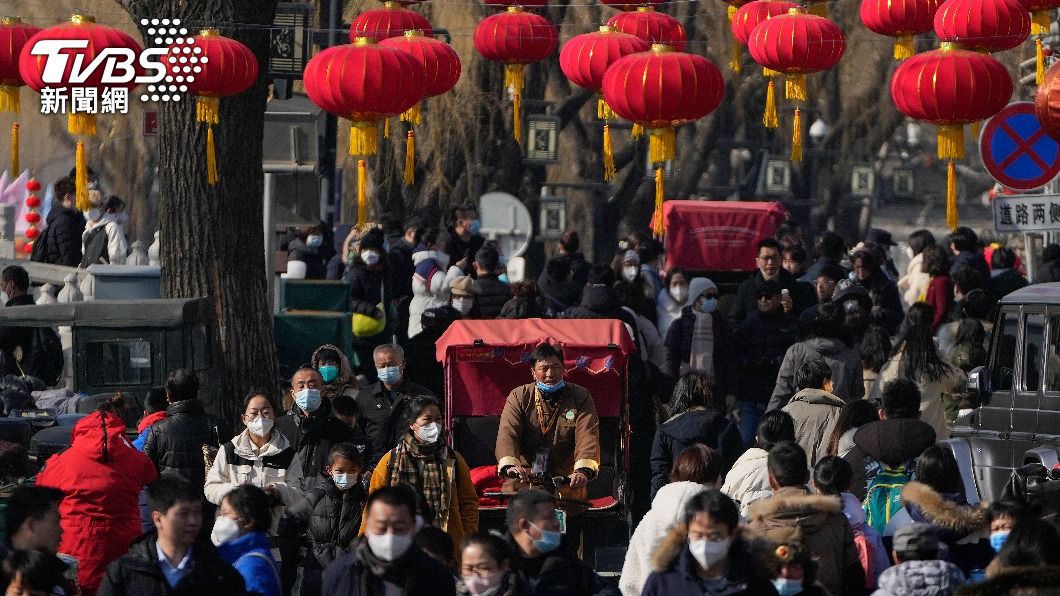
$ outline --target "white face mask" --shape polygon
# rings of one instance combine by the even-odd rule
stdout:
[[[636,277],[639,271],[639,268],[635,266],[625,266],[622,270],[622,276],[624,280],[628,282],[632,282]]]
[[[675,302],[683,304],[688,298],[688,285],[678,285],[669,287],[669,293],[671,297]]]
[[[99,208],[93,207],[83,213],[87,221],[94,221],[100,218],[101,213]]]
[[[366,533],[366,537],[369,547],[374,554],[385,561],[392,561],[400,557],[408,551],[413,542],[411,535],[387,534],[377,535]]]
[[[727,538],[718,542],[704,540],[698,540],[690,541],[688,547],[690,552],[695,559],[704,569],[709,568],[726,557],[732,542],[732,538]]]
[[[463,315],[467,315],[473,307],[474,303],[473,299],[467,298],[453,298],[451,306]]]
[[[366,250],[361,253],[361,260],[368,266],[373,266],[379,263],[381,256],[379,252],[372,250]]]
[[[250,433],[258,437],[263,437],[270,432],[274,423],[272,419],[259,416],[247,423],[247,428]]]
[[[222,516],[216,518],[211,534],[211,540],[215,546],[219,546],[238,537],[240,533],[240,529],[238,524],[235,520]]]
[[[426,444],[434,444],[438,440],[441,430],[440,424],[433,422],[426,425],[418,427],[417,434],[422,442]]]

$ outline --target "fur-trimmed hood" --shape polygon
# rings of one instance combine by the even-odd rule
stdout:
[[[1010,567],[1004,569],[984,582],[966,586],[956,592],[961,596],[1002,596],[1018,592],[1020,594],[1030,594],[1042,596],[1053,596],[1060,595],[1060,568],[1054,567]]]
[[[750,509],[751,525],[755,530],[762,533],[771,540],[782,542],[793,540],[800,541],[805,533],[813,533],[832,521],[838,519],[846,520],[842,513],[842,503],[840,497],[812,494],[799,487],[786,487],[775,491],[773,497],[759,501],[753,504]]]
[[[985,504],[977,507],[949,500],[926,484],[914,481],[907,484],[902,491],[901,500],[904,505],[914,507],[922,514],[926,521],[940,530],[962,536],[981,531],[989,524],[988,511]],[[915,513],[911,512],[912,517],[917,517]]]
[[[688,532],[687,525],[680,524],[673,527],[652,555],[652,566],[654,571],[659,572],[664,572],[670,567],[685,548],[687,548]]]

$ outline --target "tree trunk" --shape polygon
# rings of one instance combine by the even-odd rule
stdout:
[[[159,206],[163,298],[207,297],[213,303],[217,319],[215,342],[220,359],[221,378],[207,380],[219,383],[218,402],[206,404],[214,412],[230,419],[238,414],[241,398],[251,387],[277,388],[277,370],[264,255],[262,146],[267,83],[269,41],[267,28],[253,26],[272,24],[277,0],[120,0],[138,24],[142,18],[177,19],[192,33],[203,27],[219,27],[222,34],[241,41],[253,50],[259,61],[259,79],[246,93],[221,100],[220,122],[215,127],[220,180],[216,186],[208,186],[205,155],[206,127],[196,122],[194,97],[160,104],[159,126],[160,136]]]

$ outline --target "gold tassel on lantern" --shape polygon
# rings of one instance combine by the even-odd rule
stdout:
[[[736,6],[729,4],[727,9],[727,13],[728,21],[731,24],[738,10]]]
[[[19,124],[15,122],[12,126],[11,141],[11,167],[10,174],[13,179],[20,174],[19,145]]]
[[[741,73],[741,45],[737,39],[734,36],[731,40],[730,53],[730,57],[729,68],[735,73]]]
[[[663,168],[657,167],[655,173],[655,211],[653,221],[653,235],[660,240],[665,234],[665,228],[663,212],[663,207],[665,191],[665,182]]]
[[[641,138],[644,134],[644,127],[638,123],[634,123],[632,127],[631,134],[631,138],[637,139]]]
[[[1042,38],[1035,39],[1036,69],[1036,85],[1042,86],[1045,81],[1045,63]]]
[[[84,142],[78,141],[76,145],[75,170],[75,197],[76,207],[78,211],[88,211],[91,207],[91,203],[89,199],[88,184],[87,159],[85,153]]]
[[[775,84],[772,78],[770,78],[767,87],[765,111],[763,117],[763,125],[768,129],[775,129],[779,127],[779,121],[777,112],[775,88]]]
[[[805,76],[801,74],[789,74],[786,76],[785,93],[785,98],[789,100],[798,101],[806,101],[808,96]]]
[[[410,130],[407,134],[406,152],[404,170],[404,185],[409,186],[414,185],[415,155],[415,138],[414,131]]]
[[[795,162],[801,162],[803,155],[802,122],[802,114],[800,109],[796,108],[792,125],[792,145],[790,157],[790,161]]]
[[[416,125],[422,124],[422,101],[416,103],[413,107],[401,114],[400,119],[401,121]]]
[[[977,139],[980,135],[981,131],[981,127],[982,121],[976,121],[971,123],[970,128],[973,139]]]
[[[389,142],[390,136],[390,117],[384,119],[383,138]]]
[[[1031,12],[1031,35],[1048,35],[1050,28],[1050,10],[1048,9]]]
[[[912,57],[915,53],[915,42],[912,35],[902,35],[897,37],[894,45],[893,56],[894,60],[903,60]]]
[[[613,152],[613,145],[609,125],[605,125],[603,131],[603,167],[604,171],[603,176],[605,182],[609,182],[613,180],[616,174],[616,167]]]
[[[763,67],[762,72],[762,76],[766,78],[771,78],[782,75],[782,73],[766,67]]]
[[[20,112],[20,101],[19,86],[0,84],[0,112]]]
[[[524,87],[523,64],[506,64],[504,84],[505,88],[511,90],[513,98],[513,136],[517,142],[521,143],[522,139],[521,120],[521,97]]]
[[[955,164],[952,159],[948,162],[947,175],[947,192],[946,215],[947,224],[953,231],[958,225],[957,198],[957,184]]]
[[[946,160],[963,159],[964,155],[964,142],[963,125],[959,124],[953,125],[942,125],[938,126],[937,139],[938,146],[937,155],[940,160]]]
[[[357,164],[358,173],[357,190],[357,204],[358,208],[357,219],[357,227],[361,228],[367,223],[367,172],[365,160],[361,159]]]
[[[217,184],[219,180],[218,164],[216,154],[214,131],[212,124],[207,126],[207,137],[206,154],[207,162],[207,179],[208,185],[213,186]]]
[[[599,97],[597,105],[597,115],[599,120],[603,120],[605,121],[618,118],[606,101],[601,97]]]
[[[349,155],[376,155],[378,150],[378,126],[376,121],[356,120],[351,123]]]
[[[676,153],[675,130],[671,127],[651,129],[649,144],[649,158],[652,163],[660,163],[675,159]]]
[[[219,112],[220,98],[209,96],[197,96],[196,109],[196,118],[197,122],[205,123],[211,125],[219,123]]]
[[[72,113],[68,115],[68,131],[72,134],[79,135],[94,136],[96,133],[96,117],[94,114],[80,113]]]

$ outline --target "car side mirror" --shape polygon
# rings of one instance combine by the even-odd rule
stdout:
[[[967,389],[973,402],[979,404],[983,403],[990,392],[989,383],[989,376],[984,366],[979,366],[972,369],[968,375]]]

